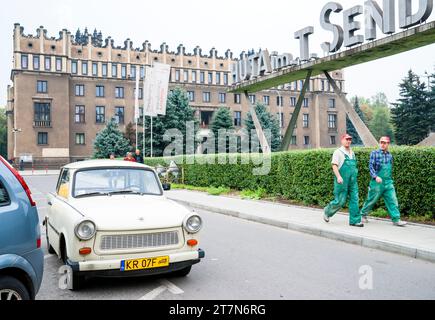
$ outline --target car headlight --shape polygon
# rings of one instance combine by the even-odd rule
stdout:
[[[95,236],[96,230],[95,224],[92,221],[88,220],[84,220],[77,224],[75,228],[75,235],[81,240],[89,240]]]
[[[185,220],[183,224],[185,229],[190,233],[195,233],[199,232],[202,227],[202,219],[198,215],[195,215],[191,216],[186,219]]]

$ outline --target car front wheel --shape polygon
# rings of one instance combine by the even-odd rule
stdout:
[[[0,300],[30,300],[30,296],[28,291],[24,285],[24,284],[15,278],[10,276],[0,276]]]

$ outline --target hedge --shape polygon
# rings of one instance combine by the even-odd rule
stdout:
[[[237,155],[237,164],[200,164],[186,164],[187,157],[161,158],[145,159],[145,163],[151,166],[161,165],[167,166],[168,161],[175,160],[184,170],[184,183],[190,185],[201,187],[225,187],[237,190],[256,190],[263,187],[270,196],[275,196],[309,205],[324,206],[333,199],[333,175],[330,162],[334,149],[322,149],[320,150],[294,151],[271,154],[271,170],[268,175],[258,176],[254,175],[252,170],[259,166],[252,164],[241,164],[241,158],[249,156],[245,154]],[[435,180],[435,148],[395,147],[390,150],[394,157],[394,170],[393,175],[397,192],[402,215],[415,217],[420,216],[435,220],[434,200]],[[371,149],[363,148],[354,148],[358,161],[359,177],[358,181],[360,202],[361,207],[366,198],[370,179],[368,165]],[[214,162],[216,155],[196,155],[196,160],[208,160]]]

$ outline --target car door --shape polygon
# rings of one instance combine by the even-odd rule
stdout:
[[[59,247],[60,237],[63,227],[64,217],[67,213],[66,211],[68,210],[66,202],[68,200],[70,188],[70,170],[64,168],[60,173],[55,193],[50,193],[48,197],[49,206],[49,210],[47,222],[47,231],[49,239],[51,245],[60,256],[60,251]]]

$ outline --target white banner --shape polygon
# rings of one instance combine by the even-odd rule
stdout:
[[[135,96],[135,107],[134,111],[135,123],[137,124],[140,116],[139,105],[139,95],[140,91],[139,86],[140,72],[140,68],[138,65],[136,68],[136,75]]]
[[[165,64],[155,63],[153,67],[146,67],[145,71],[144,88],[144,115],[149,116],[166,115],[166,107],[168,91],[170,72],[170,66]]]

